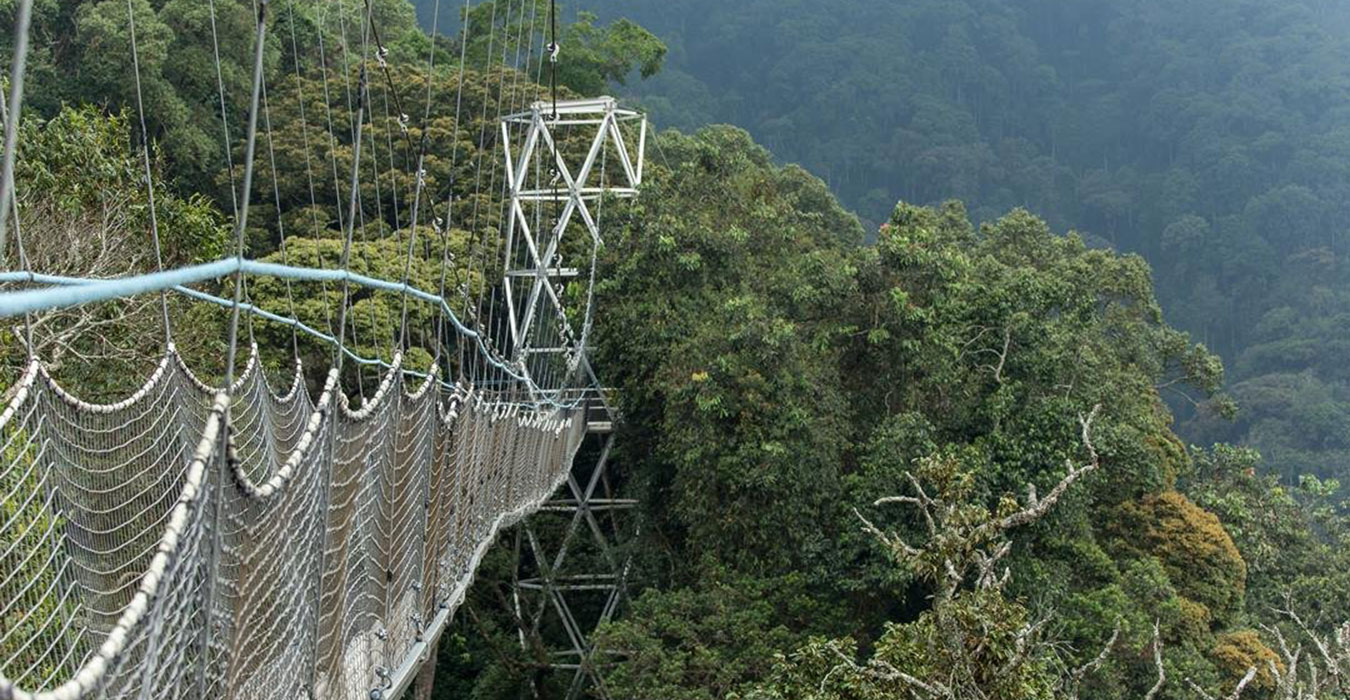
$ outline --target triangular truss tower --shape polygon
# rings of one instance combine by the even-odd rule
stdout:
[[[562,492],[517,529],[516,617],[522,646],[540,651],[543,670],[559,674],[569,700],[586,693],[607,698],[603,680],[606,652],[594,644],[593,630],[613,616],[624,598],[629,564],[619,545],[626,535],[624,513],[636,502],[614,497],[609,479],[609,462],[614,440],[614,413],[583,354],[591,324],[596,255],[603,241],[602,212],[606,198],[634,198],[642,183],[647,122],[643,114],[621,108],[612,96],[593,99],[534,103],[529,111],[504,118],[502,134],[510,199],[505,241],[504,292],[512,357],[544,386],[566,386],[585,375],[590,380],[583,396],[588,405],[587,438]]]
[[[514,361],[527,367],[532,376],[545,378],[541,386],[563,386],[566,382],[547,382],[547,378],[575,377],[590,327],[595,258],[602,241],[601,215],[605,198],[634,198],[642,182],[647,122],[643,114],[621,108],[612,96],[592,99],[534,103],[529,111],[504,117],[502,129],[510,209],[506,224],[503,288],[509,327],[509,341]]]
[[[553,692],[568,700],[584,697],[610,698],[604,683],[604,672],[616,651],[601,647],[593,636],[598,627],[612,619],[626,598],[630,560],[622,545],[636,534],[628,531],[635,522],[626,514],[637,502],[615,497],[609,472],[614,439],[612,413],[601,397],[590,402],[587,438],[575,461],[565,489],[517,529],[517,578],[515,586],[515,613],[524,650],[539,653],[542,670],[556,674],[551,691],[536,685],[536,698],[554,697]]]

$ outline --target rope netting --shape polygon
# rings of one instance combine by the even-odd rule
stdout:
[[[365,698],[392,685],[397,668],[415,657],[436,616],[458,605],[484,551],[498,530],[537,508],[565,478],[585,425],[571,413],[492,402],[480,394],[448,389],[433,376],[409,387],[396,359],[375,396],[353,411],[331,372],[321,396],[312,404],[299,378],[283,395],[271,391],[255,353],[229,393],[197,379],[171,347],[151,379],[134,396],[115,404],[89,404],[68,393],[35,361],[0,417],[0,602],[0,698]]]
[[[543,67],[557,63],[557,9],[538,0],[462,0],[459,45],[449,52],[428,41],[426,59],[394,66],[371,0],[211,0],[197,30],[210,38],[228,199],[233,235],[224,259],[203,263],[165,255],[173,218],[156,215],[173,188],[159,191],[136,33],[146,3],[125,3],[135,100],[126,99],[148,216],[141,231],[124,230],[115,257],[143,242],[153,250],[115,268],[90,266],[80,247],[40,238],[43,193],[15,175],[32,0],[17,0],[0,176],[0,311],[0,320],[22,322],[14,371],[0,414],[0,700],[103,698],[392,698],[425,660],[498,531],[532,512],[564,481],[585,430],[586,358],[601,198],[632,196],[641,180],[642,122],[634,168],[618,124],[635,116],[611,100],[558,102],[555,78],[546,104]],[[123,338],[153,372],[129,398],[101,404],[41,354],[53,328],[115,328],[120,305],[157,296],[158,330],[134,313]],[[250,16],[247,61],[222,72],[217,13]],[[304,176],[280,186],[277,152],[295,132]],[[223,370],[223,385],[199,378],[184,360],[191,344]],[[279,349],[296,362],[287,388],[278,394],[269,381]],[[307,386],[300,357],[331,359],[325,381]],[[627,170],[623,187],[607,185],[604,162],[612,151]],[[250,70],[249,94],[227,94],[225,75]],[[382,245],[394,249],[395,272],[374,276]],[[228,335],[227,352],[198,339],[207,329]],[[224,325],[184,311],[189,307],[230,314]],[[261,231],[276,249],[248,250]],[[455,62],[459,64],[437,82],[437,61]],[[269,48],[290,66],[268,69]],[[318,55],[304,56],[297,35]]]

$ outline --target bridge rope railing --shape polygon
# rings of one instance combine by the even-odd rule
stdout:
[[[585,427],[580,413],[496,403],[483,392],[448,388],[434,375],[409,388],[397,357],[376,393],[358,410],[351,409],[331,370],[319,399],[311,404],[298,371],[288,392],[272,393],[255,349],[231,393],[204,383],[171,347],[149,380],[132,397],[114,404],[87,404],[60,386],[38,361],[30,364],[0,417],[0,497],[5,519],[0,541],[0,698],[350,698],[389,697],[408,681],[458,602],[497,531],[538,508],[564,479]],[[214,537],[220,542],[214,587],[207,587],[207,551]]]
[[[356,362],[388,369],[393,366],[384,360],[360,356],[332,335],[308,325],[295,318],[191,288],[191,284],[217,279],[238,273],[287,280],[314,282],[345,282],[370,289],[393,293],[431,305],[462,340],[473,346],[480,359],[479,366],[489,367],[499,372],[498,385],[503,381],[517,386],[530,402],[544,404],[564,410],[578,407],[582,399],[573,394],[571,400],[559,399],[564,395],[562,387],[541,387],[519,360],[512,361],[502,356],[485,341],[484,335],[461,320],[445,298],[402,282],[391,282],[345,270],[317,269],[235,258],[226,258],[210,263],[119,279],[89,279],[22,271],[0,272],[0,285],[19,283],[48,285],[44,287],[0,294],[0,318],[15,317],[38,312],[58,310],[145,294],[171,291],[201,301],[227,308],[239,307],[242,311],[275,323],[288,326],[322,341]],[[399,371],[425,379],[425,373],[405,368]]]
[[[429,44],[420,142],[414,146],[370,0],[356,0],[363,18],[348,22],[346,0],[316,2],[318,63],[328,160],[337,226],[325,232],[314,212],[312,240],[340,235],[341,258],[293,266],[282,214],[264,64],[269,0],[253,1],[252,82],[238,162],[232,148],[214,0],[208,5],[234,225],[229,258],[177,268],[164,256],[135,33],[136,5],[126,3],[141,163],[144,168],[154,271],[117,278],[50,274],[25,251],[24,229],[34,219],[14,186],[31,0],[17,0],[10,98],[2,104],[6,135],[0,175],[0,263],[8,262],[5,240],[12,231],[19,268],[0,273],[0,319],[22,319],[27,363],[0,407],[0,700],[73,700],[87,698],[304,698],[318,700],[396,697],[407,686],[455,610],[498,531],[539,508],[565,479],[597,396],[584,388],[586,331],[576,339],[549,326],[536,344],[568,352],[558,361],[513,351],[506,290],[489,279],[514,271],[491,238],[493,208],[505,220],[522,185],[499,175],[488,124],[525,108],[529,89],[519,81],[557,59],[556,41],[544,57],[535,0],[494,0],[486,18],[464,0],[450,162],[472,168],[472,191],[448,181],[442,218],[434,215],[425,175],[436,43]],[[57,379],[35,350],[34,329],[47,315],[158,294],[164,351],[146,382],[120,402],[91,402]],[[198,376],[175,345],[176,328],[169,295],[224,309],[230,314],[223,386]],[[281,263],[249,259],[246,240],[259,127],[264,128]],[[397,283],[350,271],[353,241],[390,223],[406,253]],[[358,343],[357,291],[398,296],[397,337],[372,352]],[[251,320],[289,327],[295,364],[288,389],[272,390]],[[395,162],[393,131],[383,143],[362,126],[375,120],[371,70],[384,78],[384,124],[398,122],[406,145],[401,167],[415,184],[410,211],[400,211]],[[307,122],[293,0],[285,0],[311,212],[319,210]],[[419,289],[409,280],[420,229],[439,236],[439,290]],[[481,108],[463,109],[471,21],[486,43]],[[333,362],[315,398],[306,387],[298,333],[324,344]],[[412,350],[409,305],[430,306],[434,333],[419,328],[431,364],[404,365]],[[568,220],[538,208],[531,222],[554,237],[532,268],[560,267],[553,252]],[[325,328],[297,312],[294,285],[321,285]],[[250,298],[250,283],[283,280],[287,312],[264,308]],[[534,294],[553,298],[558,327],[569,325],[552,280],[537,270]],[[343,388],[345,361],[356,364],[357,409]],[[457,262],[448,242],[452,223],[464,231],[468,245]],[[340,175],[335,152],[350,135],[350,176]],[[374,368],[380,381],[370,394],[360,368]],[[325,55],[325,28],[333,19],[340,27]],[[329,71],[341,58],[340,80],[330,96]],[[478,127],[460,124],[461,112],[480,112]],[[344,92],[350,133],[340,135]],[[330,288],[341,292],[336,311],[328,307]],[[522,125],[503,124],[503,143]],[[477,130],[477,154],[462,146]],[[249,356],[236,375],[238,350]],[[373,318],[362,333],[381,333]],[[602,181],[605,140],[598,143]],[[363,162],[376,173],[364,183]]]

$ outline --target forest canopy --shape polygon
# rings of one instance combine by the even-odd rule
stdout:
[[[591,358],[620,412],[613,488],[638,503],[633,537],[618,550],[631,563],[630,596],[594,641],[615,653],[603,680],[616,697],[703,700],[1047,699],[1334,698],[1350,660],[1350,529],[1340,481],[1350,476],[1350,164],[1350,9],[1322,0],[1075,2],[993,0],[589,1],[572,7],[561,25],[557,89],[563,98],[620,91],[653,116],[642,196],[605,204]],[[347,26],[364,23],[363,6],[296,0],[273,17],[262,65],[270,87],[245,244],[249,258],[333,268],[351,232],[352,270],[440,292],[467,319],[494,282],[486,264],[447,275],[446,260],[499,259],[498,114],[551,94],[546,0],[490,0],[454,7],[431,0],[371,0],[393,69],[372,82],[363,136],[380,145],[353,193],[337,174],[356,169],[355,129],[317,125],[348,108],[346,88],[367,76],[347,59]],[[149,271],[146,184],[156,187],[170,267],[224,256],[239,205],[235,167],[242,155],[240,95],[249,91],[253,13],[247,2],[221,1],[208,38],[200,2],[133,0],[143,85],[129,65],[123,1],[39,2],[23,141],[21,223],[42,238],[40,265],[77,277]],[[566,691],[541,651],[523,641],[511,547],[489,553],[460,617],[441,643],[435,698],[553,697]],[[118,397],[156,353],[128,325],[160,314],[152,303],[50,324],[41,351],[93,396]],[[375,357],[407,344],[409,366],[426,367],[441,341],[428,313],[374,292],[351,301],[351,349]],[[248,288],[248,301],[325,328],[340,292],[265,280]],[[278,325],[248,325],[273,373],[287,371],[292,352],[320,368],[330,349]],[[220,321],[176,305],[162,312],[192,329],[190,356],[221,356]],[[422,187],[440,202],[435,239],[408,220]],[[24,358],[17,327],[4,329],[6,370]],[[427,106],[414,120],[387,106],[413,94]],[[114,245],[102,256],[78,245],[92,230]],[[363,201],[361,222],[342,219],[347,196]],[[415,161],[411,143],[438,144]]]
[[[1022,206],[1061,230],[1078,229],[1089,242],[1143,255],[1151,264],[1166,317],[1228,359],[1231,393],[1243,409],[1236,422],[1218,419],[1170,390],[1167,397],[1186,422],[1180,433],[1197,444],[1225,441],[1255,446],[1291,484],[1304,472],[1343,477],[1350,462],[1350,380],[1343,360],[1350,347],[1350,141],[1350,6],[1324,0],[1085,1],[927,0],[900,3],[884,0],[719,2],[715,0],[597,1],[587,5],[603,17],[628,16],[656,33],[671,49],[662,74],[626,89],[664,125],[686,129],[721,121],[745,127],[783,161],[799,163],[825,180],[844,203],[870,222],[883,223],[896,200],[928,204],[960,198],[980,222]]]

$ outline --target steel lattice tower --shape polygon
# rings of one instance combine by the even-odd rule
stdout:
[[[626,534],[623,514],[637,502],[614,497],[609,473],[616,415],[582,352],[590,332],[596,255],[603,242],[602,205],[607,198],[635,198],[642,183],[647,125],[645,115],[621,108],[612,96],[593,99],[534,103],[529,111],[503,118],[502,133],[510,200],[506,227],[503,287],[513,359],[530,372],[581,379],[588,408],[586,441],[562,492],[516,531],[517,571],[514,598],[521,645],[544,650],[547,666],[567,678],[569,700],[585,691],[606,698],[602,669],[607,653],[592,641],[595,628],[612,617],[625,597],[629,562],[618,546]]]

